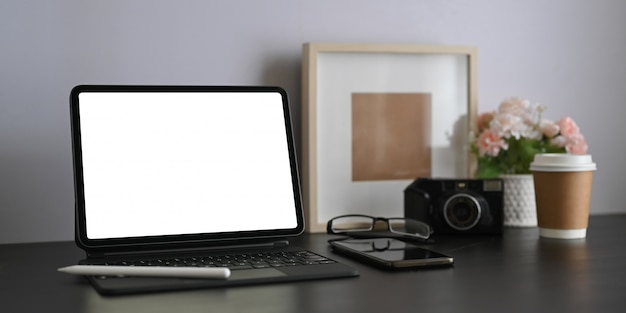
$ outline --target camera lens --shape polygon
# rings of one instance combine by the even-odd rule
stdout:
[[[479,201],[474,197],[468,194],[462,193],[458,193],[448,198],[443,207],[443,215],[448,225],[456,230],[463,231],[470,229],[478,223],[481,217],[481,207]]]

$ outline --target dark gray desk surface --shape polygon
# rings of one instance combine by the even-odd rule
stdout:
[[[152,312],[360,312],[626,312],[626,215],[591,216],[587,239],[581,240],[556,240],[540,239],[536,228],[507,228],[503,236],[495,238],[447,238],[438,240],[434,248],[455,257],[456,265],[452,268],[392,273],[379,270],[333,254],[328,250],[326,239],[333,238],[323,234],[305,235],[294,243],[358,267],[362,276],[356,278],[326,280],[223,289],[212,289],[116,297],[101,297],[83,279],[56,272],[58,267],[76,263],[84,254],[71,242],[64,242],[0,245],[0,312]]]

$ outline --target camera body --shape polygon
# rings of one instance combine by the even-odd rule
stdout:
[[[418,178],[404,190],[404,209],[405,217],[416,219],[428,223],[434,230],[436,234],[501,234],[503,226],[504,187],[501,179],[446,179]]]

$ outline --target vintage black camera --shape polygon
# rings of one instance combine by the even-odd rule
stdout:
[[[503,225],[503,183],[501,179],[444,179],[418,178],[404,190],[404,211],[406,217],[413,218],[430,224],[436,234],[501,234]]]

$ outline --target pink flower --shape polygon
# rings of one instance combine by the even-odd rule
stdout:
[[[483,113],[479,115],[477,119],[477,123],[478,131],[481,132],[489,127],[490,122],[492,121],[494,117],[494,113],[492,112],[486,112],[488,113]]]
[[[588,146],[586,141],[583,135],[579,133],[577,133],[567,137],[567,142],[565,146],[567,152],[573,154],[586,154],[588,149]]]
[[[561,135],[565,136],[566,138],[572,135],[580,133],[579,132],[579,128],[575,122],[574,120],[569,117],[565,117],[558,121],[559,128],[560,126],[560,131]]]
[[[492,156],[494,157],[498,155],[501,149],[508,149],[508,146],[505,141],[496,134],[491,131],[487,129],[487,130],[483,131],[477,139],[476,143],[479,151],[479,156]]]
[[[530,101],[517,97],[511,97],[502,101],[498,109],[498,113],[509,114],[525,117],[527,109],[530,105]]]
[[[552,138],[556,136],[560,132],[560,128],[559,125],[549,120],[542,120],[540,124],[540,127],[542,134],[548,138]]]
[[[564,136],[565,142],[564,146],[567,152],[573,154],[586,154],[588,147],[587,143],[584,137],[580,132],[579,128],[575,121],[569,117],[564,117],[558,122],[560,129],[560,133],[563,138]]]

